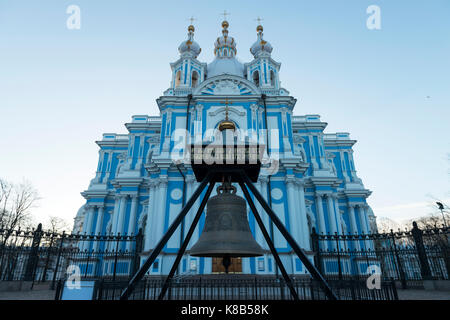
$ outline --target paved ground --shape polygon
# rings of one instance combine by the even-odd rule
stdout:
[[[450,300],[450,291],[432,291],[409,289],[407,290],[398,290],[397,289],[398,293],[399,300]]]
[[[30,291],[22,291],[4,292],[0,292],[0,300],[54,300],[55,295],[55,291],[51,290],[32,290]]]
[[[450,291],[430,291],[409,289],[407,290],[398,290],[398,295],[400,300],[450,300]],[[55,291],[51,290],[32,290],[30,291],[1,292],[0,293],[0,300],[53,300],[55,295]]]

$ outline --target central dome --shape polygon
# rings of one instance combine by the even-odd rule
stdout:
[[[207,67],[207,72],[208,78],[223,74],[227,74],[234,75],[242,77],[244,76],[244,68],[243,64],[239,62],[236,58],[220,58],[216,57],[213,62],[209,63]]]
[[[228,36],[228,27],[229,25],[227,21],[223,21],[222,24],[223,29],[222,32],[222,36],[217,38],[214,44],[214,51],[215,57],[214,61],[208,64],[207,71],[208,78],[211,77],[223,74],[229,74],[244,77],[244,65],[236,59],[236,43],[233,37]]]

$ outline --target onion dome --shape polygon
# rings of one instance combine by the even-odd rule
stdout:
[[[223,28],[222,32],[222,36],[217,38],[214,44],[214,49],[215,59],[208,66],[208,70],[207,72],[208,78],[222,74],[227,74],[236,75],[242,77],[244,76],[244,65],[236,59],[236,43],[233,37],[228,36],[228,28],[229,24],[226,20],[221,23]]]
[[[215,49],[214,50],[214,54],[218,57],[231,57],[235,56],[237,51],[236,48],[236,43],[233,37],[229,37],[228,34],[228,28],[229,24],[227,21],[223,21],[222,24],[223,29],[222,32],[223,35],[220,37],[218,37],[214,44]]]
[[[195,42],[193,38],[195,29],[193,25],[189,25],[188,30],[188,39],[182,42],[178,48],[179,51],[181,55],[190,55],[194,57],[195,59],[200,54],[201,50],[200,45],[196,42]]]
[[[250,51],[256,59],[261,53],[266,53],[270,55],[273,49],[270,43],[264,40],[263,37],[263,27],[260,25],[258,25],[256,31],[257,29],[257,41],[251,46]]]

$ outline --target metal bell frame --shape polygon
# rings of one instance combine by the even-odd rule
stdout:
[[[237,180],[241,188],[253,214],[263,235],[278,266],[294,300],[299,300],[298,294],[295,290],[291,280],[283,265],[272,241],[262,221],[248,190],[249,189],[269,216],[270,218],[314,279],[318,281],[328,299],[331,300],[338,300],[337,296],[317,269],[310,261],[294,239],[289,233],[279,219],[253,184],[245,171],[241,169],[217,170],[211,168],[184,207],[169,227],[167,231],[155,247],[151,254],[129,282],[127,287],[121,292],[120,300],[127,300],[133,291],[138,281],[141,280],[183,220],[208,183],[209,185],[205,195],[194,218],[187,234],[179,250],[176,258],[161,290],[158,300],[163,299],[173,277],[183,256],[197,224],[198,223],[216,182],[215,177],[218,175],[233,175]]]

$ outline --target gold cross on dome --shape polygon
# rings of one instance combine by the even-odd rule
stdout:
[[[224,11],[221,15],[225,16],[224,17],[225,22],[226,20],[227,15],[230,15],[230,13],[227,13],[225,9]]]
[[[193,25],[193,22],[197,20],[198,19],[196,19],[192,16],[187,20],[190,20],[190,24]]]
[[[258,25],[261,25],[261,22],[264,20],[258,16],[258,17],[254,20],[258,22]]]

